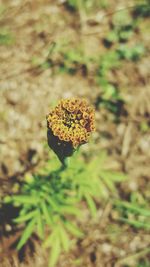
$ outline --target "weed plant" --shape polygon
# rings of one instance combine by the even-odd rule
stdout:
[[[13,221],[18,224],[23,224],[25,228],[23,233],[17,246],[18,250],[22,248],[34,232],[43,242],[43,247],[51,249],[49,264],[50,267],[55,265],[61,252],[66,252],[70,249],[72,242],[72,237],[76,238],[81,238],[85,235],[77,225],[78,218],[82,216],[83,203],[87,203],[86,204],[94,218],[97,212],[96,202],[106,198],[111,194],[117,197],[116,183],[124,180],[125,176],[120,173],[111,172],[107,167],[106,162],[107,156],[105,152],[101,152],[99,156],[84,160],[78,149],[80,145],[88,142],[89,134],[95,129],[94,122],[94,109],[88,105],[85,100],[75,99],[61,100],[57,106],[51,110],[47,117],[48,137],[48,143],[58,157],[60,161],[55,158],[49,161],[42,170],[32,176],[26,176],[26,182],[22,185],[20,194],[5,197],[5,203],[10,203],[21,210],[18,215]]]
[[[138,193],[133,193],[132,192],[130,201],[116,200],[115,203],[116,208],[119,212],[120,214],[119,221],[126,223],[134,227],[135,228],[142,228],[146,230],[150,230],[150,212],[148,202],[143,198],[141,194],[137,192]]]
[[[16,207],[20,208],[20,212],[14,222],[25,227],[24,231],[17,246],[18,250],[22,248],[33,233],[36,233],[43,242],[43,247],[51,249],[49,264],[49,266],[55,266],[61,252],[67,252],[73,243],[73,239],[83,238],[84,234],[77,224],[78,218],[82,217],[82,210],[85,206],[81,204],[85,202],[91,213],[91,215],[95,217],[97,212],[96,203],[104,199],[108,198],[110,194],[116,197],[117,195],[116,183],[120,182],[126,179],[125,175],[111,171],[107,169],[106,161],[108,160],[105,152],[101,152],[99,156],[93,158],[85,162],[80,152],[75,152],[68,165],[68,167],[63,167],[56,157],[47,162],[47,164],[40,171],[32,176],[26,175],[24,184],[22,186],[20,194],[5,197],[5,203],[11,203]]]

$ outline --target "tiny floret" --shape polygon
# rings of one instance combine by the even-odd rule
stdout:
[[[82,100],[78,98],[70,98],[72,99],[67,99],[61,100],[55,108],[51,110],[49,114],[47,116],[47,124],[48,128],[52,131],[53,135],[58,137],[60,141],[70,142],[74,148],[76,148],[80,145],[88,142],[91,132],[95,130],[95,115],[94,108],[88,105],[87,101],[83,99]]]

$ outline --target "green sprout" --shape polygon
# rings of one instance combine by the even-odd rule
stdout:
[[[146,230],[150,230],[150,211],[148,205],[148,203],[143,198],[141,194],[135,193],[131,195],[131,200],[129,201],[117,200],[114,202],[116,209],[118,209],[120,213],[119,221],[130,225],[134,227],[135,228],[142,228]]]

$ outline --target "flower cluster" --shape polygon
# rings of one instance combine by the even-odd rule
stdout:
[[[79,145],[87,142],[91,132],[95,130],[95,116],[94,109],[88,105],[86,100],[82,100],[77,98],[73,98],[71,99],[65,99],[60,101],[56,107],[52,110],[50,112],[47,117],[47,122],[48,128],[52,131],[54,136],[58,136],[59,140],[67,142],[71,142],[73,147],[75,148]]]

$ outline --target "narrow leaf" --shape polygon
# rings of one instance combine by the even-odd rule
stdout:
[[[92,198],[89,194],[86,194],[85,197],[86,200],[92,215],[94,218],[96,216],[97,210],[95,203]]]
[[[116,193],[116,189],[115,185],[113,181],[109,179],[108,180],[106,176],[106,180],[105,178],[104,182],[110,191],[111,192],[112,192]]]
[[[13,196],[13,200],[14,202],[18,202],[20,204],[29,204],[33,205],[38,203],[39,199],[39,198],[31,196]]]
[[[103,170],[105,171],[101,171],[101,175],[102,175],[104,179],[111,180],[114,182],[121,182],[127,180],[127,175],[123,174],[125,173],[117,172],[107,171]]]
[[[47,197],[46,199],[50,206],[55,210],[59,209],[58,208],[58,204],[56,202],[52,197],[48,196]]]
[[[43,201],[39,204],[41,204],[41,208],[45,219],[47,224],[49,225],[50,224],[51,225],[52,224],[52,220],[50,212],[45,202],[46,201]]]
[[[49,262],[49,267],[54,267],[58,260],[61,250],[60,244],[60,240],[58,236],[54,241],[51,251]]]
[[[120,221],[127,223],[135,227],[140,228],[144,228],[149,230],[150,228],[150,224],[148,223],[144,223],[139,221],[126,219],[127,218],[119,218]]]
[[[65,203],[67,204],[71,204],[69,205],[73,204],[72,205],[75,204],[78,202],[78,199],[74,197],[70,196],[67,196],[69,197],[65,199]]]
[[[41,214],[40,210],[38,211],[37,224],[37,232],[40,238],[43,239],[44,237],[44,224]]]
[[[132,210],[132,211],[141,215],[149,217],[150,215],[150,210],[143,208],[137,206],[137,205],[124,201],[115,201],[115,203],[117,206],[121,206],[128,209],[128,210]]]
[[[60,208],[60,212],[64,214],[66,213],[69,214],[79,216],[81,216],[81,212],[78,208],[71,206],[63,206],[61,207]]]
[[[13,220],[14,222],[19,223],[25,222],[32,218],[33,217],[35,217],[37,213],[37,210],[33,210],[35,211],[28,212],[27,214],[20,216],[19,214],[19,217]]]
[[[63,226],[62,225],[59,229],[61,243],[63,248],[66,252],[69,250],[70,242],[69,237]]]
[[[31,235],[34,230],[36,222],[36,218],[33,218],[27,225],[18,244],[17,247],[17,248],[19,251],[22,247],[27,241]]]
[[[83,237],[83,234],[77,226],[72,223],[68,221],[66,221],[65,224],[68,231],[73,235],[80,238],[81,237]]]
[[[56,237],[55,232],[52,232],[52,235],[51,233],[45,241],[44,240],[43,247],[46,248],[51,247],[52,246],[55,239],[55,235]]]

